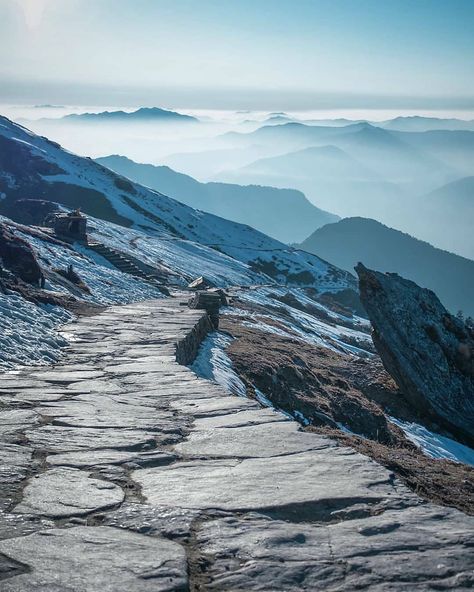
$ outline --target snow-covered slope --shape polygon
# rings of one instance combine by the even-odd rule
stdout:
[[[150,252],[154,247],[164,259],[175,262],[186,252],[190,260],[198,256],[210,264],[214,261],[220,269],[227,268],[231,275],[225,279],[225,271],[220,279],[232,284],[236,279],[232,274],[238,269],[241,283],[270,282],[312,286],[321,291],[335,291],[356,286],[354,277],[312,254],[293,249],[245,225],[232,222],[194,209],[157,192],[131,182],[87,158],[79,157],[64,150],[57,144],[35,134],[0,116],[0,197],[0,208],[10,206],[18,199],[34,197],[58,202],[70,207],[80,207],[88,214],[146,234]]]

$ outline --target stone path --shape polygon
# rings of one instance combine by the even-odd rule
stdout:
[[[367,458],[324,437],[302,432],[297,424],[249,399],[228,396],[220,387],[195,376],[187,366],[210,325],[201,311],[190,310],[177,298],[108,309],[98,316],[81,319],[67,328],[71,344],[60,366],[29,369],[2,377],[0,384],[0,589],[5,592],[108,592],[204,590],[228,591],[367,590],[469,590],[474,584],[474,520],[459,512],[424,502],[408,491],[391,473]]]

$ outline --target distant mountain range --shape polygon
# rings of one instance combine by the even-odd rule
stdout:
[[[426,238],[447,250],[462,254],[474,260],[474,176],[469,176],[452,182],[442,186],[426,194],[419,199],[420,209],[420,217],[424,222]]]
[[[70,114],[58,119],[47,119],[47,121],[66,122],[109,122],[113,123],[128,122],[194,122],[198,122],[198,119],[192,116],[178,113],[178,112],[163,109],[156,107],[151,108],[141,108],[132,112],[126,112],[121,110],[115,111],[108,111],[93,113]]]
[[[283,242],[289,243],[300,241],[313,230],[328,223],[338,221],[338,217],[312,205],[300,191],[252,185],[248,186],[220,183],[202,183],[189,176],[174,171],[168,167],[137,163],[123,156],[110,156],[96,159],[97,162],[134,181],[166,194],[192,207],[218,215],[234,221],[247,224]]]
[[[461,130],[474,131],[474,120],[464,120],[452,118],[445,119],[441,118],[417,116],[401,116],[390,120],[379,123],[374,123],[374,125],[378,125],[386,129],[391,130],[414,132],[422,132],[436,130]]]
[[[314,253],[351,272],[358,261],[376,270],[394,272],[414,281],[423,287],[432,289],[439,297],[446,307],[454,313],[461,309],[466,315],[474,316],[474,261],[436,248],[428,243],[416,239],[409,235],[388,227],[374,220],[357,217],[341,220],[318,229],[299,245],[303,250]]]
[[[254,121],[248,125],[236,126],[241,132],[217,133],[224,130],[235,129],[236,123],[221,122],[213,126],[208,123],[196,124],[186,116],[159,109],[140,109],[133,113],[83,114],[75,118],[37,121],[31,126],[41,135],[52,136],[72,150],[95,157],[107,154],[122,154],[138,162],[157,162],[199,180],[241,185],[256,185],[299,190],[318,208],[342,217],[357,216],[372,218],[462,256],[474,257],[474,238],[469,183],[457,185],[457,181],[474,176],[474,132],[469,129],[473,122],[431,117],[402,117],[380,122],[337,120],[285,121],[293,116],[285,113],[271,113],[269,123]],[[251,217],[250,223],[284,240],[293,240],[296,218],[289,217],[290,234],[284,235],[261,211],[263,215]],[[210,186],[200,206],[238,220],[249,220],[250,209],[241,219],[231,207],[210,198]],[[446,194],[444,199],[436,199],[435,192]],[[316,227],[303,228],[309,235]],[[72,126],[83,120],[84,126]],[[135,127],[124,122],[138,122]]]
[[[300,189],[316,205],[343,217],[358,216],[373,218],[430,242],[437,246],[468,257],[474,257],[474,241],[472,208],[468,199],[460,200],[453,195],[461,190],[469,192],[469,182],[461,186],[456,185],[457,180],[474,175],[474,132],[465,130],[393,131],[364,122],[339,127],[317,126],[294,123],[263,127],[251,133],[233,133],[222,136],[223,141],[238,150],[259,148],[260,157],[243,166],[236,158],[234,166],[229,166],[231,152],[226,155],[227,171],[217,157],[208,163],[217,171],[213,179],[242,184],[250,183]],[[444,186],[453,199],[445,197],[443,206],[426,196]],[[185,164],[191,163],[192,155],[187,154]],[[179,158],[175,158],[173,164],[179,168]]]
[[[212,275],[220,285],[278,282],[289,285],[313,287],[320,292],[331,291],[356,287],[355,277],[314,255],[297,250],[250,227],[195,209],[161,193],[133,182],[89,158],[81,157],[63,149],[59,144],[37,135],[5,118],[0,116],[0,213],[13,217],[19,201],[30,198],[60,203],[67,208],[80,208],[86,214],[121,226],[138,230],[157,247],[150,264],[158,264],[163,261],[174,269],[179,265],[186,272],[186,261],[198,258],[201,262],[200,275]]]

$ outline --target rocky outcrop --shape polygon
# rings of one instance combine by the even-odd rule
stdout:
[[[28,242],[17,236],[4,224],[0,223],[0,264],[24,281],[31,284],[39,284],[43,276],[41,269],[34,252]]]
[[[395,274],[385,274],[368,269],[359,263],[355,269],[359,276],[361,299],[373,326],[373,340],[385,366],[406,396],[424,412],[432,416],[470,443],[474,441],[474,336],[472,330],[461,320],[448,313],[433,292]]]

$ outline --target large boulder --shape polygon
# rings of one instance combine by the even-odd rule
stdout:
[[[43,276],[42,271],[32,248],[28,242],[20,237],[15,235],[6,225],[0,222],[0,267],[4,267],[25,282],[32,284],[39,284]]]
[[[372,271],[359,263],[355,268],[358,273],[361,299],[373,326],[373,340],[385,367],[405,394],[421,411],[430,415],[457,435],[472,444],[474,440],[474,332],[462,320],[449,314],[433,292],[395,274]]]

